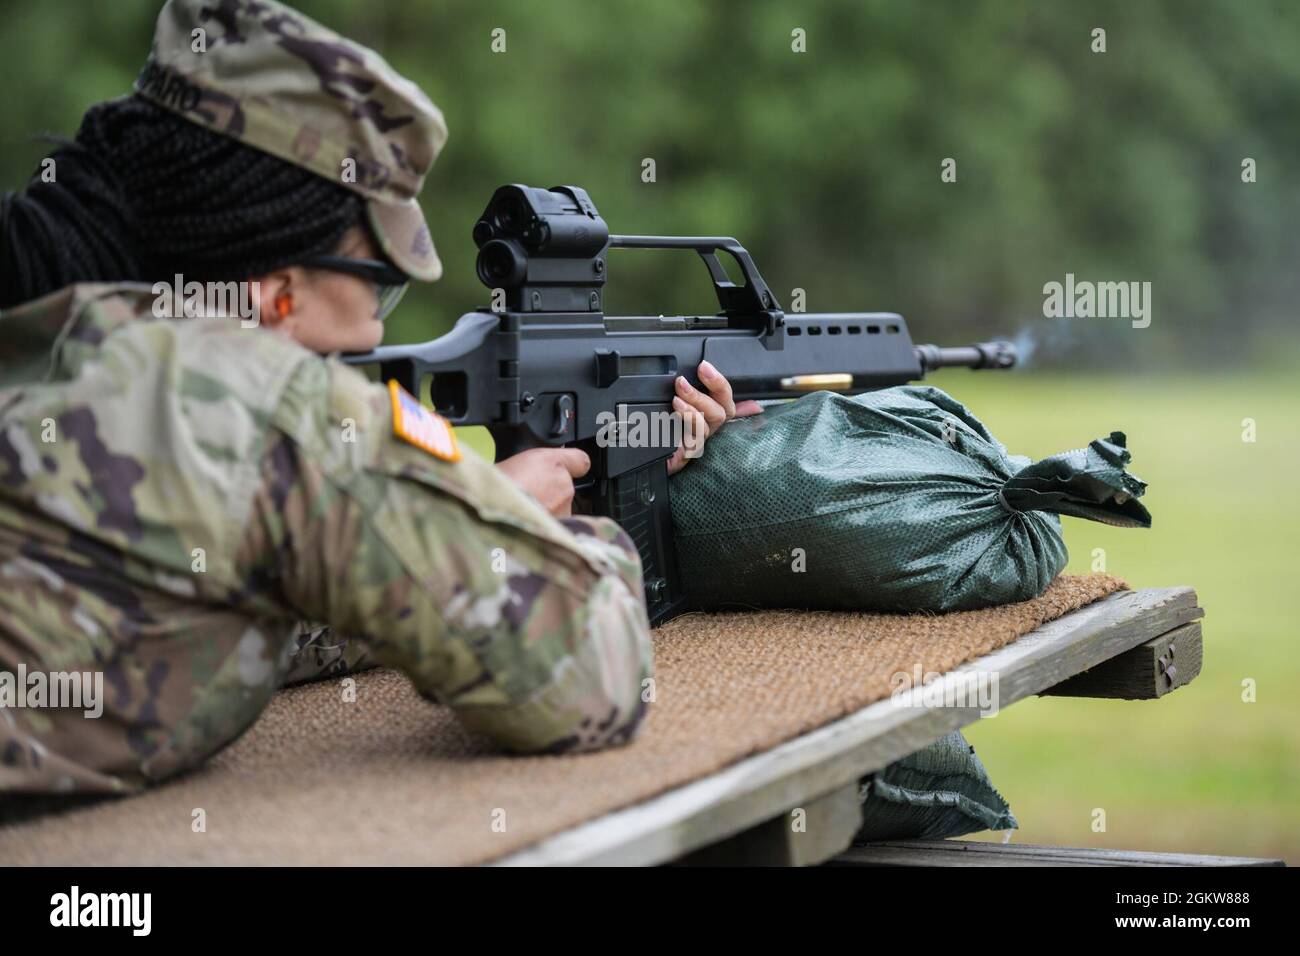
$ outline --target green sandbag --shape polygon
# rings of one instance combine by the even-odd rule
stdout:
[[[1138,500],[1146,485],[1124,470],[1130,459],[1122,432],[1035,463],[1009,454],[974,415],[939,388],[903,386],[850,397],[823,391],[768,408],[760,415],[730,422],[708,441],[704,454],[671,479],[671,501],[681,579],[695,608],[777,607],[947,612],[1027,600],[1042,593],[1068,561],[1057,514],[1066,514],[1121,526],[1150,527],[1150,515]]]
[[[1017,829],[1019,825],[1002,795],[995,789],[973,748],[957,730],[859,782],[863,799],[863,823],[854,838],[853,843],[903,839],[945,839],[980,831]]]

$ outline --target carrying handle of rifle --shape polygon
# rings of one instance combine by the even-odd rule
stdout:
[[[723,313],[730,317],[739,318],[761,316],[770,331],[782,323],[783,311],[747,251],[736,239],[729,237],[682,237],[614,235],[609,238],[609,248],[622,248],[691,249],[699,255],[707,267]],[[736,260],[746,284],[739,286],[733,283],[715,255],[720,249],[731,255]]]

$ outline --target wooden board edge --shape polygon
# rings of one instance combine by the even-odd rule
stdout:
[[[811,799],[833,791],[980,718],[977,708],[904,706],[887,699],[695,781],[549,837],[492,862],[496,865],[650,865],[666,861],[737,833]],[[1031,695],[1204,614],[1191,587],[1120,591],[1047,623],[997,651],[955,669],[945,677],[982,671],[1012,675],[1008,696],[999,695],[999,708]],[[1048,665],[1057,656],[1074,669],[1064,676]]]

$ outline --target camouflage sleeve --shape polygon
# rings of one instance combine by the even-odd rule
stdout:
[[[377,666],[368,646],[363,642],[326,625],[308,621],[299,622],[294,641],[294,649],[285,675],[280,682],[282,687],[358,673]]]
[[[274,415],[238,565],[250,600],[286,603],[297,613],[365,640],[378,663],[403,670],[423,694],[455,708],[463,722],[517,751],[565,751],[597,748],[629,739],[645,713],[642,692],[652,662],[639,558],[628,536],[608,519],[555,520],[493,465],[466,449],[459,461],[446,461],[395,436],[389,392],[338,363],[310,361],[295,372]]]

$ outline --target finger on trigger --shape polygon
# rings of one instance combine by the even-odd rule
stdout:
[[[561,460],[568,473],[575,478],[586,474],[591,465],[589,456],[582,449],[572,448],[561,449]]]

